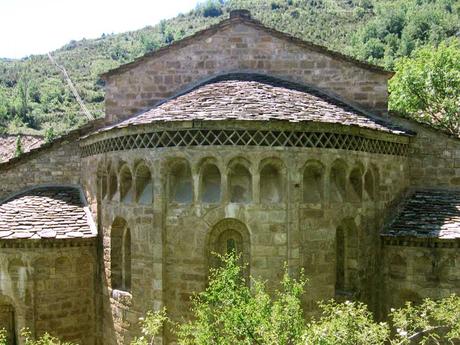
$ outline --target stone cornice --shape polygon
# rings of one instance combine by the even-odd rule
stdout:
[[[0,239],[0,248],[22,248],[26,249],[43,248],[59,248],[82,247],[92,247],[96,246],[97,239],[95,236],[90,238],[58,239],[36,239],[32,240],[28,239]]]

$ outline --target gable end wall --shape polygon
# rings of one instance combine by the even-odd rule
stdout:
[[[173,47],[161,54],[148,58],[131,69],[108,77],[106,91],[106,121],[110,123],[125,119],[142,110],[153,106],[159,102],[212,76],[239,71],[265,74],[317,87],[350,103],[379,114],[385,114],[387,110],[387,82],[389,74],[370,70],[340,59],[297,44],[287,39],[276,37],[268,31],[246,23],[232,23],[215,32],[210,32],[201,36],[193,42],[183,47]]]
[[[14,193],[26,188],[43,184],[80,184],[80,154],[79,143],[73,139],[75,141],[68,143],[59,143],[48,149],[38,153],[30,157],[24,157],[18,162],[9,166],[7,162],[0,166],[0,200],[5,198]]]

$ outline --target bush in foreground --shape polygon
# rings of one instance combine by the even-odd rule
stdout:
[[[391,311],[388,322],[376,322],[365,304],[358,302],[350,302],[338,303],[333,300],[319,303],[320,312],[318,317],[306,322],[301,305],[301,297],[305,292],[306,280],[302,273],[299,279],[292,278],[286,271],[280,284],[281,288],[272,295],[268,292],[264,282],[252,278],[250,287],[245,277],[244,270],[233,255],[222,256],[222,267],[211,270],[209,285],[206,290],[193,297],[191,310],[194,317],[191,321],[180,323],[173,322],[168,317],[165,309],[155,312],[148,312],[141,321],[142,337],[135,339],[131,345],[153,345],[164,324],[167,323],[181,345],[285,345],[365,345],[460,344],[460,298],[454,295],[437,301],[427,299],[419,305],[407,303],[404,307]],[[26,345],[69,345],[47,334],[34,341],[29,332],[22,333]],[[6,334],[0,330],[0,345],[7,345]]]
[[[168,323],[181,345],[228,345],[233,344],[276,345],[280,344],[297,345],[378,345],[389,344],[393,345],[426,344],[454,344],[460,341],[460,297],[453,296],[437,301],[427,299],[417,307],[408,302],[403,308],[392,310],[389,316],[389,322],[375,322],[372,314],[362,302],[352,302],[338,303],[333,300],[319,303],[320,315],[309,322],[305,321],[301,306],[301,297],[307,282],[302,273],[299,279],[294,279],[286,272],[281,283],[281,289],[272,296],[268,293],[264,283],[253,278],[249,287],[244,275],[243,269],[238,265],[238,260],[230,255],[221,258],[223,262],[222,268],[211,270],[209,285],[207,289],[193,298],[192,303],[193,320],[185,323],[176,323],[169,320],[165,310],[148,313],[146,318],[141,321],[143,336],[132,343],[134,345],[152,345],[164,322]]]

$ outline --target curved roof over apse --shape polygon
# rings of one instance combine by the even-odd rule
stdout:
[[[96,228],[81,191],[79,188],[66,186],[53,186],[49,187],[39,187],[22,192],[0,203],[0,240],[15,239],[60,239],[83,238],[91,238],[96,236]]]
[[[430,238],[437,239],[460,239],[460,191],[435,189],[428,189],[426,190],[416,190],[405,200],[400,211],[383,235],[385,237],[408,237],[426,239]]]
[[[144,125],[159,122],[166,122],[200,120],[220,121],[224,120],[263,121],[309,122],[339,124],[346,126],[354,126],[399,135],[411,135],[411,132],[381,119],[363,112],[347,104],[310,87],[303,85],[263,75],[243,73],[236,73],[216,77],[184,93],[178,95],[150,109],[117,124],[104,128],[99,131],[106,131],[119,128]]]

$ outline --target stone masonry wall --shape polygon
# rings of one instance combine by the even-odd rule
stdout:
[[[0,200],[12,193],[17,192],[25,188],[41,184],[79,184],[80,180],[80,153],[78,143],[74,140],[70,143],[57,143],[50,148],[26,157],[14,163],[8,163],[0,164]]]
[[[97,215],[98,228],[102,238],[102,248],[99,260],[103,274],[99,283],[102,287],[101,295],[97,297],[101,308],[102,328],[100,332],[104,344],[129,344],[134,335],[139,336],[139,318],[145,315],[146,311],[154,309],[158,310],[163,304],[163,276],[162,217],[163,197],[155,183],[154,200],[148,205],[143,205],[136,203],[120,203],[119,195],[111,199],[101,197],[100,183],[96,180],[100,173],[97,169],[102,166],[106,167],[111,157],[95,157],[82,160],[82,182],[87,193],[87,198],[95,216]],[[112,286],[111,258],[111,235],[114,225],[123,221],[131,233],[131,287],[127,289],[119,289]],[[114,169],[118,171],[121,166],[128,165],[133,173],[140,162],[146,162],[154,178],[159,176],[159,172],[154,170],[152,162],[144,159],[143,155],[133,155],[129,152],[116,154],[117,158],[111,161],[114,165]]]
[[[387,80],[390,75],[379,71],[373,71],[336,57],[315,50],[306,46],[301,46],[288,39],[281,38],[252,24],[233,19],[216,30],[211,30],[199,37],[192,39],[189,43],[179,44],[153,57],[146,59],[129,70],[108,76],[106,88],[106,120],[110,123],[127,118],[141,110],[152,106],[160,101],[205,79],[219,74],[238,71],[266,74],[317,87],[342,98],[352,104],[358,105],[375,113],[387,113]]]
[[[416,132],[418,134],[411,139],[410,147],[409,151],[411,184],[414,187],[437,187],[460,188],[460,140],[442,133],[442,132],[403,118],[392,116],[392,121]]]
[[[98,175],[109,184],[96,208],[103,235],[104,271],[102,300],[104,311],[103,340],[109,344],[121,344],[139,334],[138,319],[147,310],[164,305],[174,319],[179,320],[188,314],[190,296],[205,287],[210,260],[209,251],[221,248],[213,242],[225,229],[241,231],[243,251],[248,259],[250,274],[268,281],[270,289],[275,289],[282,275],[285,261],[293,273],[303,267],[310,280],[309,291],[303,303],[308,312],[313,312],[317,300],[335,296],[336,270],[335,239],[337,227],[343,224],[353,224],[353,230],[359,243],[357,256],[348,260],[347,264],[357,277],[353,297],[366,300],[375,311],[381,290],[379,284],[380,244],[379,233],[385,209],[399,197],[408,184],[406,157],[327,149],[266,148],[260,147],[192,147],[192,148],[120,151],[83,158],[83,184],[88,186],[88,199],[96,200],[102,184],[96,180]],[[112,289],[111,234],[121,218],[131,230],[131,288],[127,291]],[[141,205],[134,200],[123,199],[120,193],[127,185],[136,186],[136,167],[142,163],[149,167],[153,180],[154,197],[152,205]],[[319,163],[324,167],[319,202],[304,201],[304,172],[308,163]],[[238,172],[239,189],[248,186],[251,200],[244,202],[231,202],[232,176],[237,163],[247,168],[250,174],[250,184],[245,184]],[[220,200],[212,202],[203,202],[206,165],[214,165],[220,173]],[[345,179],[345,200],[332,202],[331,171],[336,162],[342,162]],[[362,177],[371,170],[375,172],[375,184],[352,180],[353,171],[359,171]],[[278,169],[280,179],[262,177],[264,168],[269,165]],[[167,344],[172,338],[166,329],[164,336]],[[355,187],[360,190],[361,197],[352,196]],[[132,172],[132,184],[126,175],[127,168]],[[107,167],[109,171],[101,174],[101,167]],[[270,194],[273,202],[263,201]],[[176,192],[181,201],[172,200]]]
[[[96,316],[95,303],[95,265],[96,259],[95,240],[91,240],[83,246],[75,245],[74,240],[64,240],[67,244],[74,243],[71,247],[61,247],[57,244],[38,246],[25,244],[28,240],[16,240],[17,245],[9,246],[10,240],[3,240],[0,257],[0,304],[11,306],[13,310],[16,336],[20,340],[20,330],[27,327],[36,337],[46,332],[58,337],[62,340],[69,341],[83,345],[96,345],[95,332]],[[47,240],[41,240],[43,245]]]
[[[458,240],[451,248],[435,247],[427,247],[422,245],[424,244],[421,240],[418,245],[407,246],[389,245],[384,245],[384,272],[385,294],[384,315],[392,308],[396,308],[401,306],[407,301],[419,302],[426,297],[437,299],[449,296],[453,293],[460,294],[460,253],[458,247]]]

